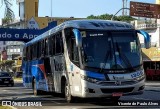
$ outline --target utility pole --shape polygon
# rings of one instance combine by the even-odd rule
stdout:
[[[127,10],[124,9],[127,8],[127,1],[129,0],[122,0],[122,8],[123,8],[122,12],[122,16],[127,15]]]
[[[125,8],[124,4],[125,0],[122,0],[122,8],[123,8],[122,12],[122,16],[124,16],[124,6]]]
[[[52,0],[51,1],[51,18],[52,16]]]
[[[126,0],[125,3],[125,8],[127,8],[127,4],[128,0]],[[125,10],[125,16],[127,16],[127,10]]]

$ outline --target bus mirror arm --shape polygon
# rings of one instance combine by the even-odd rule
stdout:
[[[137,30],[137,34],[138,33],[144,36],[144,38],[145,48],[148,49],[151,47],[151,42],[150,35],[146,32],[142,30]]]
[[[76,45],[78,47],[82,47],[82,39],[80,31],[77,29],[73,29],[74,37],[75,35]]]

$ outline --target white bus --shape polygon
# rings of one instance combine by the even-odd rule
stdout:
[[[24,86],[32,88],[35,95],[39,94],[40,90],[51,92],[61,93],[65,94],[66,100],[69,102],[73,102],[76,97],[87,98],[106,97],[110,97],[118,100],[121,96],[125,95],[136,94],[142,94],[145,84],[145,76],[143,66],[140,42],[139,41],[138,34],[142,34],[144,36],[146,49],[150,47],[150,37],[145,31],[135,30],[133,26],[127,23],[115,21],[99,20],[71,20],[73,21],[68,21],[61,24],[39,36],[27,43],[24,48],[23,59],[23,74]]]

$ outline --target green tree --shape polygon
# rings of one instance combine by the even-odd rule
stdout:
[[[7,71],[11,70],[13,65],[15,62],[14,60],[5,60],[0,62],[0,66],[1,70],[6,71]]]
[[[11,6],[13,5],[12,2],[14,0],[1,0],[1,8],[4,3],[5,5],[5,12],[4,19],[4,23],[8,23],[7,24],[15,18],[14,12],[12,11]]]
[[[6,17],[2,19],[2,25],[7,24],[8,24],[13,20],[10,18]]]
[[[111,14],[102,14],[104,15],[99,15],[97,16],[91,15],[86,18],[90,19],[100,19],[107,20],[111,20],[111,19],[113,15]],[[119,21],[124,21],[129,22],[134,20],[136,19],[130,16],[114,16],[114,20]]]
[[[136,20],[136,19],[130,16],[118,16],[118,20],[121,21],[125,21],[129,22],[135,20]]]

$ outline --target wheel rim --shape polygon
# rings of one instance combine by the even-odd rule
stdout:
[[[34,95],[37,95],[36,87],[36,83],[34,79],[34,85],[33,89]]]

